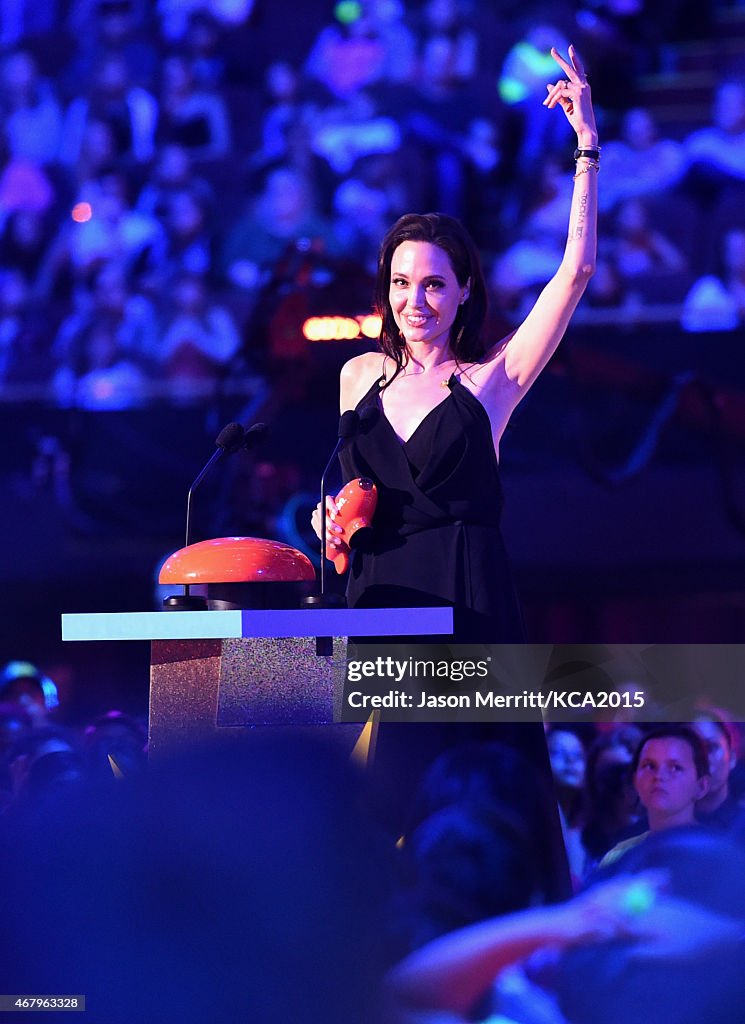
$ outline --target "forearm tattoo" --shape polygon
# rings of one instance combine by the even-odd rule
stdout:
[[[577,220],[575,225],[569,236],[570,240],[579,240],[583,238],[585,225],[587,217],[587,208],[590,195],[586,192],[579,196]]]

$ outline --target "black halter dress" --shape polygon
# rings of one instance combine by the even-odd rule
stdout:
[[[371,477],[380,491],[372,529],[353,553],[347,590],[348,607],[388,607],[453,606],[455,635],[443,640],[472,643],[522,642],[526,637],[500,530],[503,496],[488,414],[477,398],[453,374],[447,383],[449,394],[424,419],[407,442],[401,442],[383,412],[380,392],[385,380],[378,380],[356,406],[359,413],[368,406],[377,406],[381,413],[364,433],[359,434],[340,456],[344,482],[359,476]]]

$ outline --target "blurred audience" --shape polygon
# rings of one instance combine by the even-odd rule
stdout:
[[[315,243],[332,252],[339,252],[339,244],[335,238],[331,222],[317,212],[311,183],[291,167],[281,166],[268,172],[263,190],[258,197],[250,200],[244,213],[237,220],[225,240],[221,255],[221,265],[226,278],[234,285],[249,290],[255,289],[270,270],[292,248],[299,244],[303,246]]]
[[[571,141],[563,120],[547,117],[541,101],[555,67],[548,50],[577,32],[585,47],[604,122],[600,206],[612,220],[598,271],[589,289],[586,312],[679,303],[690,290],[682,320],[686,330],[730,329],[741,321],[738,251],[745,169],[737,164],[745,130],[745,82],[725,69],[714,92],[710,125],[680,123],[675,141],[652,107],[640,105],[635,90],[612,88],[611,78],[624,65],[636,72],[670,66],[676,57],[660,25],[683,23],[668,10],[652,32],[637,4],[561,5],[539,19],[481,10],[464,0],[431,0],[418,6],[398,0],[338,3],[328,24],[308,11],[306,47],[285,60],[269,48],[246,65],[241,55],[263,24],[251,1],[75,0],[36,17],[25,4],[14,4],[1,29],[6,45],[0,66],[4,128],[0,142],[0,268],[21,269],[35,301],[53,304],[41,350],[48,353],[57,322],[76,314],[77,292],[104,263],[122,262],[132,286],[148,290],[162,324],[176,316],[169,284],[179,274],[204,278],[216,306],[226,305],[221,290],[234,291],[242,331],[256,306],[271,305],[276,288],[303,287],[297,248],[324,254],[326,282],[345,288],[354,274],[363,294],[386,225],[409,208],[438,208],[465,219],[495,268],[492,280],[497,319],[506,325],[523,314],[555,265],[565,232]],[[4,322],[4,363],[16,345],[14,314]],[[60,38],[49,54],[38,41],[39,28]],[[727,232],[727,252],[717,267],[718,238]],[[52,370],[37,362],[42,387]],[[690,240],[706,229],[701,245]]]
[[[745,228],[733,228],[725,234],[721,244],[722,256],[722,271],[720,276],[706,274],[695,281],[685,299],[681,313],[681,325],[685,331],[732,331],[741,324],[745,315]]]
[[[177,276],[172,285],[174,309],[172,318],[165,323],[158,351],[158,357],[163,378],[174,384],[180,394],[187,395],[192,388],[204,393],[218,382],[231,360],[239,351],[241,339],[234,321],[228,310],[212,302],[205,280],[198,275],[184,272]]]
[[[723,80],[717,88],[714,99],[711,125],[692,132],[684,141],[684,151],[687,164],[687,173],[699,197],[708,200],[714,198],[723,185],[745,182],[745,79]]]
[[[671,139],[660,138],[658,127],[650,111],[641,107],[634,107],[623,115],[620,128],[620,137],[606,142],[602,149],[603,172],[602,187],[599,191],[599,203],[601,211],[612,210],[619,202],[629,199],[657,195],[676,186],[681,180],[685,172],[686,161],[682,144]]]
[[[50,163],[57,158],[61,135],[61,111],[51,83],[41,77],[34,57],[28,52],[21,50],[5,56],[0,73],[2,84],[2,94],[0,104],[3,114],[3,137],[11,156],[40,164]]]
[[[133,72],[123,54],[105,52],[99,56],[89,89],[76,95],[69,105],[64,121],[60,158],[65,164],[75,164],[80,158],[87,125],[92,120],[105,121],[112,131],[118,161],[122,161],[122,166],[129,161],[142,164],[149,162],[153,157],[158,105],[153,95],[135,82]]]
[[[208,160],[223,157],[229,152],[231,135],[227,108],[219,93],[204,84],[196,77],[190,61],[184,55],[171,55],[164,60],[161,71],[161,84],[156,139],[159,145],[179,145],[185,148],[194,160]]]
[[[685,269],[685,258],[674,244],[652,225],[645,203],[639,199],[627,199],[620,203],[615,214],[615,229],[606,245],[622,278],[630,279],[646,276],[680,272]]]

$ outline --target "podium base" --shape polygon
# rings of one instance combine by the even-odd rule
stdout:
[[[170,595],[163,600],[163,608],[167,611],[206,611],[208,606],[206,597],[191,594]]]

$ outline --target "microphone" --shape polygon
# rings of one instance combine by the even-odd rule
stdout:
[[[216,462],[225,456],[233,454],[238,451],[244,446],[246,433],[242,425],[232,421],[222,429],[215,441],[217,448],[191,485],[187,495],[185,546],[189,546],[191,539],[191,505],[193,493]]]
[[[269,432],[266,424],[262,422],[257,422],[245,431],[240,448],[246,451],[250,451],[265,440]]]
[[[222,429],[215,441],[216,446],[223,451],[224,454],[232,454],[240,449],[245,439],[245,431],[241,424],[235,422],[231,422]]]

